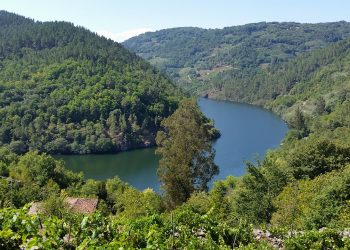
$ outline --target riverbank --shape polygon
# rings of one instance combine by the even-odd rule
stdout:
[[[225,179],[228,175],[241,176],[246,172],[244,160],[254,161],[256,156],[263,158],[267,151],[273,148],[277,148],[288,130],[287,126],[279,117],[264,109],[250,105],[206,99],[199,99],[199,105],[206,116],[214,120],[214,125],[221,132],[221,137],[214,141],[214,148],[216,151],[215,163],[220,167],[220,173],[214,180]],[[159,190],[159,184],[157,175],[157,171],[159,158],[154,152],[155,148],[146,148],[123,152],[115,154],[87,155],[69,155],[60,157],[66,162],[66,167],[76,172],[81,171],[85,173],[86,178],[99,179],[103,179],[112,178],[117,175],[123,180],[140,189],[144,189],[150,187],[155,190]]]

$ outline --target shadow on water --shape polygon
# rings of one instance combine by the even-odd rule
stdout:
[[[262,108],[250,105],[238,103],[212,100],[201,98],[198,102],[204,114],[215,121],[215,126],[221,131],[221,137],[213,143],[216,150],[215,161],[220,168],[220,174],[214,179],[223,179],[229,175],[239,176],[245,173],[245,166],[244,161],[248,160],[252,161],[257,157],[262,158],[268,149],[277,148],[288,130],[286,123],[278,116]],[[115,154],[95,155],[63,155],[55,156],[56,158],[63,159],[66,163],[66,167],[76,172],[83,171],[86,178],[101,179],[111,178],[116,176],[139,189],[143,189],[150,187],[159,192],[159,184],[156,173],[158,165],[159,157],[155,155],[155,148],[147,148]]]

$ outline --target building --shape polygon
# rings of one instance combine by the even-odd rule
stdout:
[[[96,211],[98,202],[98,198],[84,198],[70,197],[66,197],[65,201],[67,208],[74,212],[79,213],[86,214],[90,214]],[[33,202],[29,210],[28,214],[35,214],[42,213],[43,211],[43,205],[42,207],[43,202]]]

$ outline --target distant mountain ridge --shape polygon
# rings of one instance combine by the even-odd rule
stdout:
[[[66,22],[36,22],[30,19],[4,11],[0,12],[0,145],[8,145],[14,151],[20,153],[30,150],[36,150],[52,153],[91,153],[114,152],[139,147],[153,145],[155,135],[163,118],[168,116],[175,110],[182,93],[170,81],[167,77],[135,54],[127,50],[120,44],[99,36],[93,32]]]
[[[259,86],[250,86],[246,79],[253,78],[261,72],[277,67],[304,53],[323,48],[330,44],[350,37],[350,23],[341,20],[341,22],[310,24],[305,24],[290,22],[279,23],[275,22],[269,23],[264,22],[224,28],[220,29],[204,29],[191,27],[166,29],[154,32],[150,32],[131,38],[122,44],[147,60],[160,69],[165,71],[177,84],[189,92],[196,94],[208,94],[213,97],[224,99],[254,103],[264,103],[264,98],[252,98],[251,95],[259,92]],[[275,93],[270,93],[270,98],[274,97]]]

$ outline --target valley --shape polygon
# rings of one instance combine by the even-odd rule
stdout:
[[[0,249],[256,249],[317,250],[350,248],[350,23],[345,21],[317,23],[279,22],[261,22],[216,29],[181,27],[148,32],[119,43],[79,25],[64,21],[38,21],[6,11],[0,11]],[[129,13],[116,26],[139,20],[147,24],[156,13],[146,18],[127,4],[140,18]],[[109,14],[103,6],[97,11],[84,4],[91,15]],[[115,11],[127,3],[111,3],[112,19],[119,18]],[[149,11],[150,2],[136,6]],[[97,25],[107,18],[101,17],[92,21]],[[159,13],[172,13],[169,7]],[[169,19],[163,14],[159,23]],[[83,16],[80,8],[72,8]],[[253,11],[245,9],[246,16]],[[202,7],[210,6],[203,2]]]

